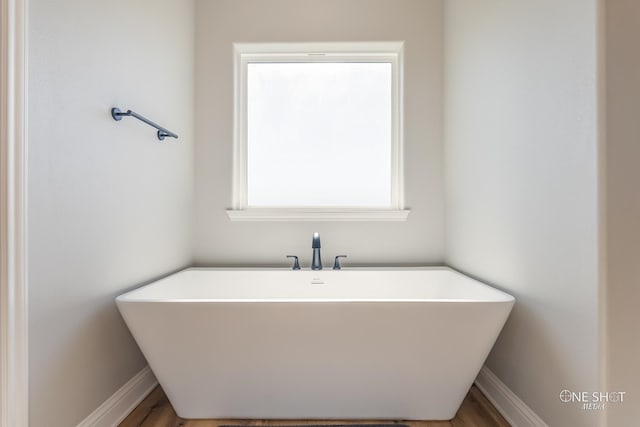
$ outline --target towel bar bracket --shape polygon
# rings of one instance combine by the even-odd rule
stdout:
[[[117,121],[123,120],[122,119],[123,115],[124,115],[120,109],[116,107],[115,107],[111,109],[111,114],[113,119]]]

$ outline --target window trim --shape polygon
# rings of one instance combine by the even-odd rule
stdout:
[[[230,220],[235,221],[401,221],[406,220],[409,213],[404,207],[403,138],[402,114],[403,106],[403,60],[404,42],[339,42],[335,43],[234,43],[234,131],[232,209],[226,210]],[[392,70],[391,201],[389,207],[358,208],[348,207],[249,207],[247,201],[248,186],[247,171],[247,64],[263,62],[378,62],[391,63]]]

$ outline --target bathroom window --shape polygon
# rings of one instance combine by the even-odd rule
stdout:
[[[234,207],[228,211],[231,220],[405,220],[408,214],[403,205],[401,117],[402,105],[402,42],[381,42],[377,43],[339,43],[235,44],[235,134]]]

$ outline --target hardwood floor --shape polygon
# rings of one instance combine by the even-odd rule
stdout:
[[[158,386],[150,394],[118,427],[217,427],[221,425],[247,425],[259,427],[296,425],[341,424],[356,424],[371,423],[373,421],[339,421],[333,420],[329,421],[273,420],[186,420],[177,416],[162,389]],[[497,411],[474,384],[462,404],[455,418],[449,421],[401,421],[411,427],[510,427],[508,423]],[[393,425],[394,422],[386,420],[378,422]]]

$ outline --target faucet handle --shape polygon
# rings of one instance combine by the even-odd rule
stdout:
[[[285,257],[289,258],[293,258],[294,260],[294,262],[292,268],[294,270],[300,270],[301,268],[299,262],[298,256],[292,255],[288,255]]]
[[[340,262],[339,259],[342,258],[347,258],[347,255],[337,255],[335,258],[334,264],[333,266],[333,270],[340,270],[341,268]]]

